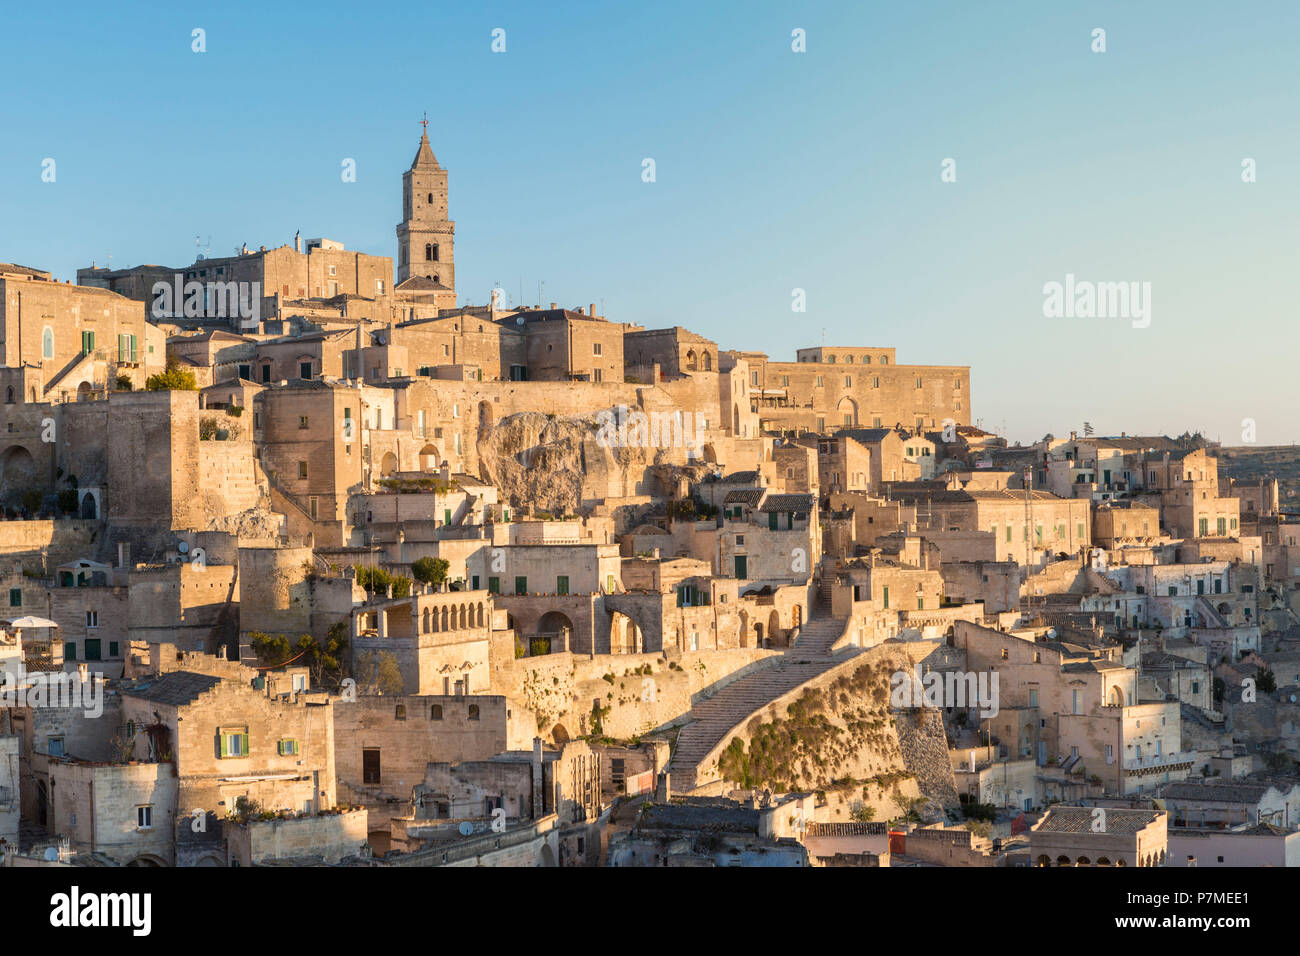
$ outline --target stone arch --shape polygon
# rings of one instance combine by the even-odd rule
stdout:
[[[697,356],[694,350],[692,349],[686,353],[686,368],[690,371],[694,371],[698,369],[698,363]]]
[[[381,458],[380,472],[382,476],[389,476],[394,474],[398,469],[398,462],[395,454],[391,452],[386,452]]]
[[[37,470],[35,460],[29,450],[21,445],[12,445],[0,455],[0,482],[7,491],[21,491],[21,485],[33,482],[36,478]]]
[[[543,843],[538,853],[537,860],[537,866],[544,868],[552,868],[556,866],[555,856],[551,846],[547,843]]]
[[[702,449],[702,457],[704,462],[712,464],[717,464],[717,456],[715,448],[711,443],[706,443]]]
[[[77,401],[87,401],[91,399],[91,393],[92,387],[90,383],[86,381],[82,381],[77,387]]]
[[[562,723],[556,723],[552,729],[551,734],[554,741],[558,744],[562,744],[566,743],[571,739],[570,735],[565,727]]]
[[[80,512],[80,517],[85,520],[95,520],[98,516],[98,505],[94,495],[88,491],[82,498]]]
[[[444,606],[441,609],[441,631],[448,631],[449,616],[448,607]]]
[[[569,647],[569,639],[574,631],[573,623],[567,615],[557,610],[551,610],[542,615],[538,620],[537,629],[538,633],[547,635],[556,634],[564,635],[561,643]]]
[[[837,406],[838,424],[842,423],[845,427],[855,427],[858,422],[858,407],[855,400],[847,396],[841,398]]]
[[[1125,698],[1122,688],[1114,685],[1111,689],[1108,700],[1109,706],[1118,707],[1123,707]]]
[[[1041,867],[1050,867],[1052,863],[1051,857],[1046,854],[1040,854],[1037,859],[1037,865]]]
[[[476,622],[475,626],[480,627],[480,628],[486,626],[486,614],[484,602],[478,602],[477,607]]]
[[[768,632],[770,640],[775,640],[780,629],[780,616],[778,611],[775,607],[769,615],[768,626]]]
[[[1230,605],[1226,602],[1221,602],[1216,609],[1219,614],[1225,616],[1225,617],[1231,613]]]
[[[706,349],[702,354],[701,358],[703,370],[706,371],[712,371],[712,360],[711,355]]]
[[[431,613],[430,609],[426,607],[422,613],[422,633],[431,633]]]
[[[470,627],[468,617],[468,605],[461,605],[459,609],[460,623],[461,630]]]
[[[421,471],[430,472],[439,470],[441,462],[440,456],[435,446],[431,444],[427,444],[419,451],[419,466]]]
[[[226,865],[224,860],[211,854],[206,854],[199,859],[194,865],[198,867],[223,867]]]
[[[151,854],[143,854],[136,857],[126,864],[127,866],[138,867],[166,867],[167,863],[159,857]]]
[[[1091,866],[1092,862],[1089,857],[1085,856],[1079,856],[1076,861],[1076,865],[1081,866]]]
[[[1099,856],[1095,864],[1099,867],[1107,867],[1111,866],[1111,862],[1108,857],[1104,856]]]
[[[1070,858],[1066,855],[1061,854],[1056,858],[1056,867],[1065,867],[1071,864]]]

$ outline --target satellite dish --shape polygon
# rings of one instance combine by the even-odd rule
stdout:
[[[459,826],[459,832],[464,836],[469,836],[473,834],[474,830],[473,824],[468,821],[464,821]]]
[[[44,853],[44,860],[48,862],[54,862],[58,860],[59,856],[58,849],[52,846],[51,847],[47,847]]]
[[[189,549],[188,543],[184,541],[180,541],[177,546],[177,549],[180,554],[184,554],[188,553]]]

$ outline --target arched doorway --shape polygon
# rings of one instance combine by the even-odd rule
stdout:
[[[20,445],[9,446],[0,458],[0,484],[9,492],[21,492],[22,486],[34,482],[36,475],[36,465],[33,457],[27,449]]]
[[[92,388],[89,382],[83,381],[77,386],[77,401],[90,401]]]
[[[533,638],[533,642],[542,641],[547,645],[546,654],[557,647],[557,643],[561,647],[566,648],[570,647],[570,640],[574,629],[571,621],[564,613],[552,610],[546,613],[539,619],[537,627],[538,634]]]
[[[429,444],[424,446],[419,453],[419,462],[421,471],[430,472],[436,471],[440,469],[441,460],[437,450],[433,445]]]
[[[858,420],[858,411],[856,402],[852,398],[844,397],[839,402],[837,406],[837,414],[844,427],[856,427]]]
[[[398,465],[396,456],[391,452],[387,452],[382,456],[380,470],[381,476],[389,476],[393,474],[397,471]]]
[[[91,493],[87,492],[84,496],[81,503],[81,519],[92,520],[97,519],[97,504],[95,498]]]

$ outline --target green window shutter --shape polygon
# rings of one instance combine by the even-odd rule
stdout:
[[[793,530],[794,516],[794,512],[787,512],[787,530]]]
[[[219,755],[223,758],[229,756],[227,741],[228,737],[224,734],[218,733],[219,749]]]
[[[883,605],[884,609],[889,609],[889,589],[886,585],[883,589]]]
[[[240,735],[241,739],[241,756],[249,756],[249,738],[248,734]]]
[[[778,514],[772,511],[769,515],[769,529],[774,531],[778,530]]]
[[[515,577],[515,594],[527,594],[527,578],[522,576]]]

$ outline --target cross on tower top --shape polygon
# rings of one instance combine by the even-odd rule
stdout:
[[[428,123],[427,116],[427,110],[423,115],[424,118],[421,120],[421,124],[424,128],[424,135],[427,135],[427,127]]]

